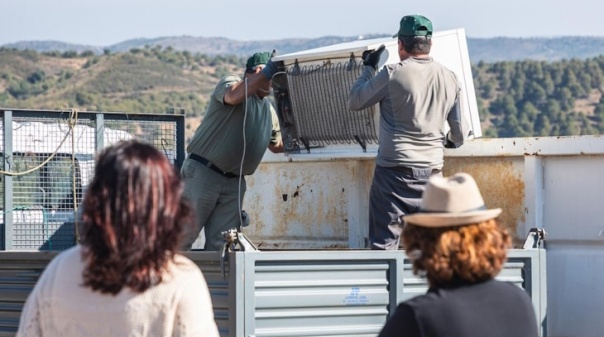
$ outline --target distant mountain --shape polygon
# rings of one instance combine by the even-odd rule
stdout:
[[[179,37],[163,37],[151,39],[137,39],[129,40],[106,47],[113,52],[119,52],[128,51],[133,48],[142,48],[147,45],[152,46],[159,45],[165,47],[169,46],[177,50],[187,50],[193,53],[202,53],[210,55],[221,55],[232,54],[240,56],[247,56],[255,52],[263,50],[271,50],[276,49],[280,54],[284,54],[319,47],[356,40],[359,37],[347,37],[329,36],[311,39],[294,38],[290,39],[273,40],[241,41],[218,37],[211,37],[209,38],[203,37],[181,36]],[[383,35],[373,35],[364,38],[372,38],[383,37]]]
[[[99,54],[106,50],[113,52],[122,52],[147,46],[154,46],[171,47],[175,50],[185,50],[195,53],[200,53],[210,55],[228,55],[247,56],[252,53],[263,50],[271,50],[276,49],[280,54],[284,54],[308,49],[357,40],[360,37],[350,37],[328,36],[310,39],[298,38],[275,40],[241,41],[218,37],[173,36],[174,37],[142,38],[132,39],[104,47],[71,44],[54,41],[27,41],[5,44],[0,47],[22,50],[30,49],[40,52],[56,51],[60,52],[73,51],[81,52],[89,50]],[[367,35],[362,38],[369,39],[383,37],[387,35]]]
[[[20,50],[33,50],[39,52],[44,52],[57,51],[61,52],[70,51],[75,51],[79,53],[86,51],[92,51],[97,54],[102,53],[103,47],[67,43],[59,41],[46,40],[44,41],[24,41],[13,43],[6,44],[1,46],[0,47],[10,48],[14,48]]]
[[[597,56],[604,55],[604,37],[571,37],[541,38],[504,38],[504,37],[480,39],[476,38],[468,38],[468,48],[471,60],[475,63],[482,60],[486,62],[523,60],[527,59],[536,60],[554,61],[564,59],[585,59]]]
[[[246,56],[256,51],[276,49],[280,54],[284,54],[339,43],[347,42],[359,39],[357,36],[353,37],[328,36],[317,38],[298,38],[274,40],[241,41],[218,37],[171,36],[173,37],[141,38],[129,40],[105,47],[72,44],[55,41],[28,41],[6,44],[1,47],[23,50],[28,49],[40,52],[57,51],[61,52],[70,51],[84,52],[89,51],[99,54],[106,50],[113,52],[122,52],[147,46],[154,46],[171,47],[175,50],[187,50],[193,53],[200,53],[210,55],[229,55]],[[526,60],[526,59],[552,61],[575,58],[584,59],[604,54],[604,37],[570,37],[534,38],[467,38],[471,63],[486,62]],[[374,34],[361,37],[367,39],[389,36],[386,34]]]

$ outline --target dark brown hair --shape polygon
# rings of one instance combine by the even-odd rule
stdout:
[[[178,172],[163,154],[152,146],[135,140],[121,142],[104,150],[98,158],[93,179],[88,188],[84,201],[82,247],[86,266],[83,272],[84,285],[102,293],[117,294],[125,287],[139,293],[161,282],[164,269],[177,250],[184,223],[188,222],[191,212],[181,197],[182,183]]]
[[[440,228],[429,228],[406,224],[403,230],[403,240],[406,251],[412,261],[415,274],[425,272],[430,285],[434,287],[445,287],[459,282],[468,283],[475,283],[494,278],[500,271],[506,259],[507,250],[511,245],[511,240],[509,234],[497,224],[495,218],[484,222],[473,224]]]
[[[412,55],[416,55],[429,54],[431,49],[431,36],[400,36],[399,39],[402,44],[403,44],[404,50],[408,53]]]

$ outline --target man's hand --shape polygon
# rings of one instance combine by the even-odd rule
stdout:
[[[370,66],[377,70],[377,65],[379,61],[381,53],[385,50],[385,45],[382,44],[377,50],[367,50],[362,53],[363,64],[366,66]]]
[[[450,132],[448,132],[445,138],[444,147],[447,148],[458,148],[462,145],[458,144],[457,144],[450,140]]]
[[[275,74],[276,72],[277,74],[278,69],[277,65],[271,60],[268,61],[268,62],[263,68],[261,71],[262,73],[266,78],[266,79],[270,81]]]

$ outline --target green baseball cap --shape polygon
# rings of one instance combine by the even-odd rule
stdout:
[[[255,67],[259,65],[263,65],[267,64],[270,59],[272,53],[268,52],[259,52],[254,54],[249,58],[248,59],[246,63],[246,71],[250,71]]]
[[[421,15],[407,15],[402,18],[400,22],[400,28],[397,34],[393,35],[393,37],[410,36],[431,36],[433,32],[433,29],[431,21],[425,17]]]

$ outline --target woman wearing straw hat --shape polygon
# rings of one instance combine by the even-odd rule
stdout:
[[[402,336],[448,336],[531,337],[538,336],[536,316],[529,295],[512,283],[495,280],[506,259],[506,251],[511,245],[511,240],[506,230],[501,228],[495,220],[502,209],[487,209],[477,185],[471,175],[464,173],[459,173],[447,178],[433,176],[427,184],[421,203],[421,212],[404,217],[405,225],[402,237],[408,255],[412,261],[414,273],[426,276],[430,287],[427,293],[411,299],[400,304],[381,332],[379,337]]]

